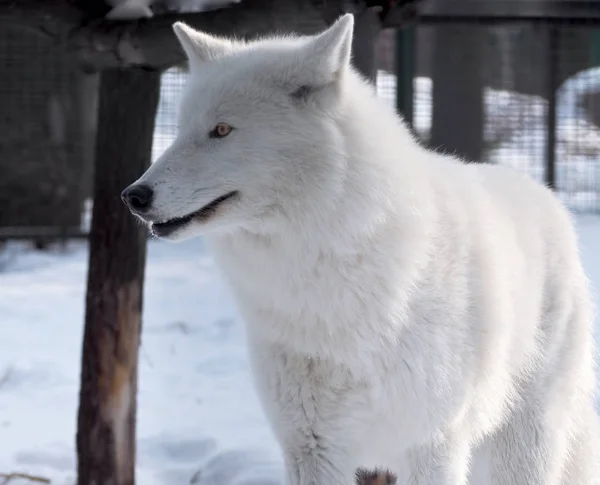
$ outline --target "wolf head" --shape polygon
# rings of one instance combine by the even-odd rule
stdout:
[[[165,239],[179,240],[210,231],[257,227],[275,217],[294,218],[296,214],[310,209],[320,210],[342,190],[344,167],[348,160],[339,118],[343,117],[347,78],[356,75],[350,66],[353,23],[353,16],[347,13],[320,35],[300,37],[272,37],[248,43],[215,37],[195,30],[180,22],[175,23],[173,28],[189,60],[190,75],[182,97],[179,116],[179,132],[175,141],[141,178],[123,192],[122,197],[133,213],[146,222],[154,234]]]

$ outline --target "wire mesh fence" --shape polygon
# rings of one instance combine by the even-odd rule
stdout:
[[[409,98],[409,106],[396,103],[405,114],[418,137],[431,148],[456,154],[468,160],[506,165],[528,173],[539,181],[553,187],[571,210],[579,212],[599,212],[600,205],[600,30],[586,24],[558,25],[519,21],[496,24],[463,24],[448,22],[430,26],[425,18],[419,25],[387,42],[387,49],[395,50],[396,54],[383,54],[385,64],[391,57],[399,60],[394,67],[395,77],[386,73],[383,90],[390,94],[397,87],[397,98]],[[407,60],[401,55],[409,45],[413,57]]]
[[[424,17],[416,26],[397,32],[388,29],[382,33],[377,50],[379,65],[377,84],[378,95],[405,115],[418,137],[433,149],[456,153],[468,160],[507,165],[530,174],[538,180],[551,185],[573,211],[600,212],[600,29],[581,23],[574,25],[519,21],[499,23],[428,23]],[[0,64],[4,67],[0,82],[0,239],[3,228],[15,226],[40,232],[40,227],[60,227],[67,235],[73,228],[88,227],[96,118],[98,76],[83,74],[73,67],[60,50],[43,39],[0,25]],[[188,74],[185,67],[175,67],[164,72],[153,140],[152,159],[158,158],[176,137],[178,104]]]
[[[156,160],[168,147],[176,137],[178,124],[177,119],[179,102],[188,74],[186,66],[177,66],[168,70],[162,75],[160,97],[159,104],[156,117],[152,151],[152,161]]]
[[[89,78],[76,68],[62,49],[46,37],[0,22],[0,227],[15,227],[50,226],[73,227],[79,224],[81,214],[80,205],[89,188],[91,159],[93,146],[93,111],[89,104],[94,102],[94,87],[89,84]]]

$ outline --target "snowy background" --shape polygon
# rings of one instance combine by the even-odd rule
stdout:
[[[276,485],[282,468],[279,452],[258,404],[247,367],[243,326],[234,303],[210,255],[206,252],[201,239],[174,245],[151,240],[149,247],[144,304],[144,324],[140,361],[137,482],[143,485]],[[34,252],[18,244],[10,244],[0,257],[0,472],[25,472],[50,478],[53,484],[72,485],[75,480],[75,436],[88,249],[82,241],[46,252]],[[599,168],[600,133],[577,108],[568,82],[561,88],[558,172],[563,195],[576,213],[584,263],[597,294],[600,282],[600,216],[585,214],[586,204],[596,203],[600,187]],[[513,93],[486,91],[486,109],[491,119],[516,106],[538,113],[539,120],[529,123],[526,130],[516,130],[508,139],[489,154],[495,161],[510,161],[538,176],[542,174],[543,152],[519,151],[523,138],[544,133],[545,101]],[[159,156],[175,135],[174,113],[184,76],[172,70],[165,75],[152,158]],[[426,135],[431,125],[431,80],[415,79],[417,132]],[[379,93],[386,102],[394,103],[393,77],[381,72]],[[600,72],[584,73],[600,83]],[[582,138],[588,150],[581,149]]]

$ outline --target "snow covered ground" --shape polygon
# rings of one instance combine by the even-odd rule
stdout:
[[[143,485],[276,485],[281,467],[280,455],[257,401],[247,366],[243,326],[229,292],[201,240],[193,240],[177,245],[150,241],[144,302],[144,326],[140,360],[138,482]],[[5,256],[0,274],[0,377],[0,434],[0,472],[23,471],[51,478],[57,485],[73,485],[75,463],[74,446],[84,306],[87,253],[85,243],[71,243],[64,252],[57,248],[49,253],[25,251],[21,246],[12,246]],[[597,298],[600,284],[600,217],[591,215],[577,218],[585,267],[594,282]]]
[[[277,485],[282,459],[255,397],[247,364],[242,323],[230,294],[200,239],[176,245],[150,241],[144,303],[144,325],[141,352],[138,427],[138,483],[145,485]],[[0,256],[0,473],[20,471],[51,478],[54,485],[73,485],[75,473],[75,433],[88,249],[79,242],[47,252],[36,252],[12,244]],[[599,297],[600,279],[600,216],[579,215],[577,221],[584,263]],[[163,151],[175,134],[174,116],[178,90],[184,78],[174,75],[162,95],[154,148],[154,159]],[[427,92],[427,80],[418,80],[422,94]],[[423,112],[429,109],[425,101],[416,107]],[[380,89],[380,94],[393,103],[389,94]],[[427,122],[416,129],[427,130]]]
[[[150,242],[145,293],[143,340],[140,357],[138,483],[145,485],[181,485],[189,483],[195,472],[202,468],[202,476],[196,483],[204,485],[254,484],[275,485],[279,463],[278,452],[255,397],[246,361],[243,327],[234,304],[201,240],[176,245]],[[71,243],[64,252],[58,249],[48,253],[24,251],[21,246],[10,247],[4,257],[0,278],[0,383],[0,472],[23,471],[52,478],[59,485],[72,484],[74,475],[74,447],[87,259],[85,243]],[[239,474],[239,479],[229,478],[227,474]],[[252,482],[250,478],[266,480]]]

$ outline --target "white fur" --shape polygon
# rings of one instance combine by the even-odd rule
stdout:
[[[203,233],[232,286],[247,324],[251,359],[260,396],[285,457],[287,485],[351,485],[356,467],[388,467],[399,475],[398,485],[600,485],[600,430],[593,403],[595,381],[591,302],[571,219],[552,192],[514,170],[483,164],[470,164],[421,148],[395,113],[383,104],[349,64],[353,22],[348,14],[322,34],[312,37],[276,37],[248,43],[217,39],[177,23],[176,32],[190,58],[192,75],[182,104],[180,134],[175,142],[138,182],[150,185],[155,194],[151,211],[142,217],[151,222],[183,216],[234,189],[240,196],[223,204],[207,222],[194,221],[169,238],[179,239]],[[211,139],[207,134],[219,121],[235,127],[227,138]]]

